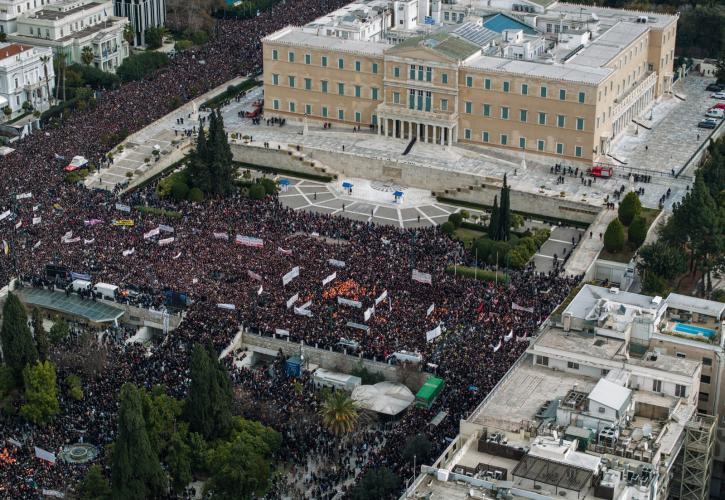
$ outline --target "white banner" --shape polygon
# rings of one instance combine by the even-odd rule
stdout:
[[[77,238],[67,239],[63,242],[65,243],[76,243],[80,241],[81,241],[81,237],[75,237]]]
[[[312,302],[311,300],[307,302],[300,306],[300,309],[307,309],[311,306]]]
[[[123,256],[127,256],[131,255],[135,253],[135,247],[133,248],[128,250],[124,250],[123,252]]]
[[[512,306],[511,306],[513,310],[523,311],[531,313],[535,312],[533,307],[524,307],[519,305],[514,302],[512,302]]]
[[[499,342],[496,346],[491,345],[492,349],[493,347],[493,352],[497,352],[501,347],[502,346],[502,342],[500,339]]]
[[[35,445],[34,449],[36,457],[42,460],[45,460],[55,465],[56,459],[55,454],[47,451],[36,446]]]
[[[338,260],[334,259],[328,259],[328,263],[334,267],[343,268],[346,266],[346,263],[343,261]]]
[[[83,241],[84,245],[87,245],[93,243],[95,240],[95,238],[93,238],[89,240],[84,239]]]
[[[264,246],[264,243],[262,239],[247,236],[237,235],[235,241],[235,243],[240,245],[253,247],[260,248]]]
[[[349,321],[346,324],[348,327],[357,329],[362,330],[366,332],[369,331],[370,328],[366,325],[361,324]]]
[[[294,313],[297,315],[305,316],[309,317],[313,316],[310,310],[302,308],[294,307]]]
[[[218,303],[217,306],[218,308],[223,309],[230,310],[234,310],[236,309],[234,304],[224,303]]]
[[[33,245],[33,249],[37,249],[40,245],[41,244],[41,240],[38,240],[34,246]]]
[[[41,217],[33,217],[32,222],[33,225],[37,225],[37,224],[41,223],[42,219]]]
[[[335,272],[331,274],[324,279],[323,278],[322,285],[323,287],[332,281],[337,278],[336,272]]]
[[[299,298],[299,294],[297,293],[295,294],[287,300],[286,305],[287,309],[291,308],[294,303],[296,303]]]
[[[18,229],[22,227],[22,220],[19,220],[15,225],[15,229]]]
[[[228,241],[229,237],[227,233],[218,232],[214,232],[213,235],[214,239],[223,239]]]
[[[63,498],[65,497],[64,493],[61,492],[56,490],[43,489],[41,493],[45,496],[47,496],[59,498]]]
[[[261,284],[257,292],[257,294],[258,296],[262,294],[263,292],[263,287]]]
[[[7,443],[19,448],[22,447],[22,443],[12,438],[6,438],[6,440],[5,440]]]
[[[182,253],[180,250],[179,253],[171,258],[173,259],[174,260],[175,260],[181,257]]]
[[[513,328],[505,337],[504,335],[504,340],[505,342],[509,342],[513,337]]]
[[[131,209],[132,208],[128,205],[120,203],[116,203],[115,206],[115,207],[117,210],[130,213]]]
[[[278,252],[284,255],[288,255],[286,256],[292,255],[292,250],[288,250],[281,247],[278,247]]]
[[[299,276],[299,266],[295,266],[294,268],[282,277],[282,280],[283,286],[287,284],[297,277]]]
[[[26,199],[28,198],[32,198],[33,196],[31,192],[27,192],[25,193],[24,193],[16,195],[16,200]]]
[[[156,228],[144,233],[143,237],[144,239],[148,239],[153,237],[159,235],[160,231],[160,229],[158,228]]]
[[[369,308],[364,312],[364,320],[366,323],[375,312],[375,310],[374,306]]]
[[[0,221],[5,219],[6,218],[10,216],[11,212],[10,210],[6,210],[6,211],[1,213],[0,216]]]
[[[262,281],[262,276],[250,270],[248,270],[247,273],[250,278],[258,281]]]
[[[441,327],[439,324],[437,327],[427,332],[426,333],[426,342],[430,342],[436,338],[441,335]]]
[[[416,281],[421,283],[432,284],[432,278],[431,274],[421,272],[415,269],[412,272],[412,280]]]
[[[161,223],[158,227],[158,229],[164,232],[174,233],[174,228],[170,226],[162,224]]]
[[[173,243],[175,239],[174,237],[168,237],[170,238],[161,239],[158,241],[158,245],[160,246],[164,246]]]
[[[32,209],[33,212],[37,211],[40,207],[39,205],[35,205],[37,206],[33,206]]]
[[[380,296],[375,299],[375,304],[376,306],[381,302],[387,298],[388,294],[387,290],[386,290],[382,292]]]
[[[279,336],[285,336],[289,337],[290,333],[288,330],[276,328],[275,330],[275,334]]]
[[[435,304],[431,304],[431,306],[427,309],[426,316],[426,317],[430,316],[433,312],[435,308]]]
[[[361,302],[343,298],[343,297],[338,296],[338,304],[345,305],[352,307],[354,307],[360,309],[362,306]]]

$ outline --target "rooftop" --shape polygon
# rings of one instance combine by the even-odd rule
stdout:
[[[371,55],[382,55],[385,50],[392,45],[380,42],[359,41],[319,35],[312,33],[306,32],[299,28],[288,27],[271,34],[264,39],[283,43],[292,44],[298,44],[303,46],[312,48],[336,50],[343,52],[357,53]]]
[[[445,32],[440,32],[433,35],[412,37],[395,46],[397,48],[407,48],[419,46],[423,46],[447,57],[457,60],[464,60],[480,51],[480,47],[472,43]]]
[[[77,13],[102,5],[102,2],[90,2],[65,10],[61,10],[63,4],[52,6],[47,6],[48,8],[29,14],[24,19],[56,20],[63,19]],[[65,2],[69,4],[73,2]]]
[[[652,297],[644,295],[621,291],[615,288],[608,288],[587,284],[586,283],[564,311],[564,313],[569,313],[576,318],[585,318],[601,299],[605,299],[611,302],[640,308],[641,309],[654,312],[664,305],[660,302],[654,301]]]
[[[590,67],[599,68],[606,65],[637,38],[648,30],[648,25],[640,23],[620,22],[596,38],[588,45],[573,56],[570,60],[576,64]]]
[[[647,17],[648,23],[642,23],[646,26],[657,28],[662,28],[676,21],[678,16],[663,13],[599,7],[591,5],[563,3],[559,2],[547,12],[554,13],[568,13],[574,15],[589,16],[593,15],[604,24],[613,24],[619,21],[624,21],[635,22],[641,16]]]
[[[19,288],[14,292],[22,302],[31,305],[85,319],[95,323],[103,323],[112,322],[120,318],[124,315],[125,311],[102,302],[90,300],[85,300],[75,295],[66,296],[65,293],[36,288]]]
[[[13,43],[0,47],[0,61],[14,56],[32,48],[31,46],[17,43]]]
[[[689,311],[716,318],[719,320],[725,316],[725,303],[674,293],[670,293],[666,299],[667,307],[672,307],[677,309]]]
[[[605,68],[595,68],[573,63],[547,63],[510,59],[481,55],[467,61],[463,66],[477,69],[510,73],[528,77],[554,79],[587,84],[596,84],[604,80],[611,74],[612,70]]]
[[[631,397],[632,391],[627,388],[604,379],[601,378],[589,395],[589,399],[608,407],[619,410],[624,406]]]

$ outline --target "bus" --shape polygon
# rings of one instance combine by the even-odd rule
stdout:
[[[421,408],[430,409],[435,401],[442,391],[445,385],[445,381],[439,377],[429,376],[424,384],[416,394],[415,402],[417,407]]]

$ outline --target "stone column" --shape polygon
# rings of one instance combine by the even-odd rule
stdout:
[[[427,123],[423,123],[423,129],[422,138],[423,142],[427,142],[427,133],[428,125]]]

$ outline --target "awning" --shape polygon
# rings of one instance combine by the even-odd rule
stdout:
[[[23,303],[73,316],[80,317],[95,323],[103,323],[112,322],[124,316],[124,310],[107,304],[103,302],[90,299],[83,299],[74,294],[68,296],[63,292],[58,292],[37,288],[20,288],[13,291]]]

